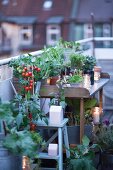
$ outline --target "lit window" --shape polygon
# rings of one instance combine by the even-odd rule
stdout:
[[[2,5],[7,5],[9,1],[10,0],[2,0]]]
[[[20,29],[20,44],[23,45],[31,45],[33,41],[33,33],[32,26],[21,26]]]
[[[61,30],[59,25],[49,25],[48,27],[47,25],[46,36],[46,44],[49,45],[56,45],[56,44],[60,38],[61,36]]]
[[[52,6],[52,0],[46,0],[43,5],[43,8],[46,9],[50,9]]]

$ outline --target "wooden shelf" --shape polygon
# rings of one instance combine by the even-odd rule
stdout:
[[[90,90],[87,89],[82,86],[74,86],[64,87],[64,94],[66,98],[80,98],[80,142],[82,142],[82,138],[84,134],[84,100],[85,98],[89,98],[93,96],[97,93],[99,93],[99,106],[101,110],[103,107],[103,87],[108,83],[110,78],[109,74],[105,73],[101,73],[101,77],[99,81],[95,81],[93,86],[92,84]],[[40,96],[43,98],[51,98],[55,96],[59,91],[58,87],[55,85],[42,85],[40,91]]]
[[[48,153],[46,153],[40,152],[38,155],[39,158],[42,159],[51,159],[58,160],[59,159],[59,155],[55,156],[49,156]]]
[[[83,87],[74,86],[70,87],[72,86],[68,87],[64,87],[64,93],[65,97],[70,98],[88,98],[92,96],[96,93],[108,83],[109,79],[110,78],[101,78],[100,80],[94,83],[95,84],[91,86],[90,90],[87,89]],[[41,86],[40,95],[42,97],[49,98],[54,97],[54,94],[59,92],[59,90],[57,86],[55,85],[43,85]]]

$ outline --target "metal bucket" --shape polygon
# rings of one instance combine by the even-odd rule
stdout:
[[[2,147],[0,147],[0,170],[22,170],[22,156],[16,156],[11,154],[6,148]]]

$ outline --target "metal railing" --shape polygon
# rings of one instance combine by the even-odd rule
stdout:
[[[93,48],[95,47],[95,43],[100,42],[104,43],[108,45],[106,42],[112,42],[113,44],[113,37],[95,37],[93,38],[89,38],[77,41],[79,43],[80,43],[82,50],[83,48],[83,52],[85,55],[89,55],[91,56],[95,54],[96,59],[99,60],[103,59],[106,60],[110,59],[110,60],[112,59],[113,61],[113,48]],[[3,87],[3,80],[6,86],[7,83],[8,84],[9,81],[10,80],[11,80],[13,75],[12,72],[11,68],[8,67],[8,63],[9,63],[11,59],[20,57],[18,56],[11,56],[13,57],[2,59],[0,61],[0,94],[2,90],[1,87],[1,83]],[[43,52],[40,50],[38,51],[37,51],[30,53],[31,55],[36,56],[40,55]],[[10,85],[8,85],[8,87],[9,88],[11,88]],[[10,94],[6,94],[6,96],[8,95]],[[5,95],[4,93],[3,95]]]

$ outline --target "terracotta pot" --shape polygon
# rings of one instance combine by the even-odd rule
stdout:
[[[50,80],[50,85],[56,85],[56,83],[59,78],[58,76],[53,76],[55,77],[51,77]]]

